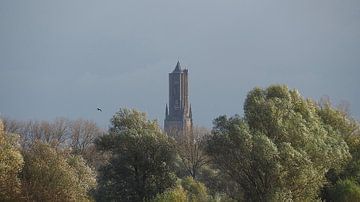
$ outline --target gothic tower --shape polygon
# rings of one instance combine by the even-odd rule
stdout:
[[[189,105],[188,82],[188,69],[181,69],[180,63],[178,61],[175,68],[169,75],[169,108],[166,104],[164,127],[165,131],[168,135],[176,136],[177,135],[183,135],[191,131],[192,127],[192,114],[191,105]]]

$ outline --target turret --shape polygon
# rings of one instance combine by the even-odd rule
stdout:
[[[189,116],[192,120],[192,108],[190,103]]]

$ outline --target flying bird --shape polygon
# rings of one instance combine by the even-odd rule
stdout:
[[[98,111],[102,112],[102,109],[101,108],[97,108]]]

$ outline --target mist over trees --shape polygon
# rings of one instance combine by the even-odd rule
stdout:
[[[148,120],[145,113],[132,109],[121,109],[113,114],[108,131],[101,130],[94,122],[87,120],[69,120],[65,118],[58,118],[53,121],[19,121],[5,118],[0,121],[0,201],[151,201],[155,202],[176,201],[360,201],[360,123],[350,116],[347,110],[334,107],[327,98],[318,102],[303,98],[297,90],[281,85],[274,85],[264,89],[255,88],[249,92],[244,104],[244,116],[234,115],[230,116],[222,115],[214,118],[212,130],[195,126],[191,132],[184,135],[164,133],[155,120]]]

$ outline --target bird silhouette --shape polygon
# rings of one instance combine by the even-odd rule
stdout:
[[[102,112],[102,109],[101,108],[97,108],[98,111]]]

